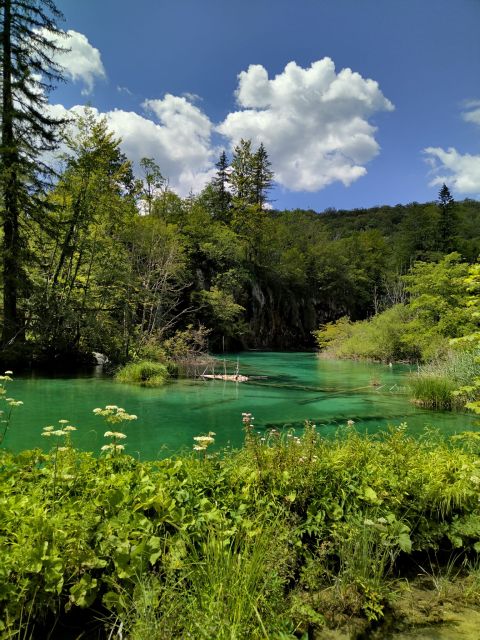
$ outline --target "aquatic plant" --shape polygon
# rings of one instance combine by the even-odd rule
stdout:
[[[141,360],[141,361],[129,363],[120,369],[115,375],[115,379],[122,383],[138,384],[147,387],[158,387],[163,385],[169,380],[169,373],[166,365],[155,361]]]

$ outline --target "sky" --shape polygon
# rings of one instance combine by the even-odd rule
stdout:
[[[59,26],[68,33],[69,52],[59,56],[67,79],[49,95],[55,112],[78,111],[86,104],[107,117],[110,128],[122,139],[122,149],[135,164],[143,157],[153,157],[172,188],[181,195],[200,191],[212,176],[222,149],[230,153],[241,138],[251,139],[255,148],[263,141],[277,179],[270,198],[275,209],[347,209],[435,200],[444,181],[457,200],[480,197],[480,0],[241,0],[56,0],[66,19]]]

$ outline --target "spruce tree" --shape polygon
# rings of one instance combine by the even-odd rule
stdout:
[[[216,164],[217,170],[216,174],[212,181],[212,185],[215,196],[215,217],[227,222],[229,217],[229,210],[231,199],[231,194],[228,188],[229,181],[228,166],[229,168],[226,152],[222,151],[219,160]]]
[[[262,142],[256,152],[252,152],[252,145],[250,140],[241,139],[240,143],[235,147],[232,162],[232,172],[229,178],[233,193],[236,199],[248,205],[257,205],[262,209],[267,201],[267,194],[272,185],[274,175],[271,169],[271,164],[268,158],[267,152]]]
[[[272,186],[274,174],[271,168],[271,164],[268,158],[268,154],[262,142],[253,157],[253,172],[254,192],[255,204],[258,204],[262,209],[267,201],[267,195]]]
[[[439,229],[439,249],[444,253],[451,253],[454,249],[454,241],[456,222],[454,207],[455,202],[446,184],[443,184],[438,197],[438,205],[440,210]]]
[[[4,347],[22,339],[24,324],[19,313],[18,302],[20,293],[28,289],[24,268],[24,221],[39,220],[45,210],[44,189],[51,171],[44,161],[44,152],[56,149],[59,127],[64,121],[49,117],[47,109],[47,93],[61,78],[61,68],[52,61],[56,53],[64,49],[54,44],[53,38],[63,33],[55,26],[62,16],[51,0],[0,0],[0,63],[1,86],[0,191],[0,212],[3,229],[3,320],[2,343]]]

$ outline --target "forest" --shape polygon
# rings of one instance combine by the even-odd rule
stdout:
[[[362,320],[400,301],[405,294],[399,280],[418,261],[433,263],[456,250],[467,263],[475,260],[480,250],[478,228],[480,205],[477,201],[416,203],[354,211],[279,211],[265,207],[274,176],[264,146],[254,150],[250,142],[242,139],[229,160],[224,152],[218,161],[216,177],[201,192],[182,199],[169,189],[168,182],[153,158],[143,158],[136,178],[131,163],[120,150],[120,141],[108,130],[108,124],[87,110],[65,129],[57,175],[51,187],[36,202],[36,210],[19,210],[14,264],[16,308],[13,319],[4,312],[3,361],[9,366],[18,361],[40,364],[90,361],[92,351],[105,353],[112,362],[125,362],[140,353],[154,350],[180,332],[202,329],[213,353],[241,348],[296,349],[313,348],[312,330],[346,315],[352,320]],[[10,289],[8,251],[4,251],[4,300]]]

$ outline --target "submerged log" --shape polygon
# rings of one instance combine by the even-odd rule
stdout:
[[[200,376],[203,378],[212,379],[224,380],[238,382],[245,382],[249,380],[248,376],[243,375],[239,374],[208,374],[204,373]]]

